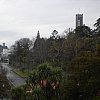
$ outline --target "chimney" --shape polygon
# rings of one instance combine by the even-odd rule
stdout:
[[[3,43],[3,47],[5,47],[5,43]]]

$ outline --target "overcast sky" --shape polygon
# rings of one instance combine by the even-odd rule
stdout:
[[[37,32],[39,29],[41,37],[49,37],[52,32],[52,31],[56,29],[59,33],[61,33],[66,29],[70,27],[73,28],[75,28],[75,14],[79,13],[83,13],[84,15],[84,21],[85,25],[87,25],[91,27],[93,27],[93,25],[100,16],[100,0],[0,0],[0,43],[1,45],[4,41],[6,44],[6,45],[11,46],[17,40],[21,38],[27,37],[31,39],[37,35]]]

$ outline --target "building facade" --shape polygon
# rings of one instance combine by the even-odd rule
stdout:
[[[9,53],[10,55],[10,50],[8,48],[5,44],[4,42],[3,45],[0,45],[0,61],[5,60],[6,58],[7,62],[9,60],[8,57]]]

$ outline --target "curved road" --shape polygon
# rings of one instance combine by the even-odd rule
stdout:
[[[13,72],[11,67],[9,67],[9,65],[5,63],[2,63],[2,67],[6,70],[7,74],[8,75],[6,75],[8,79],[15,87],[18,86],[24,85],[26,83],[25,79],[24,79],[18,75],[14,72]]]

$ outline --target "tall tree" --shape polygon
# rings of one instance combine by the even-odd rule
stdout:
[[[77,96],[77,99],[75,100],[80,100],[80,94],[81,96],[81,100],[83,97],[83,100],[90,99],[88,100],[92,100],[94,96],[96,96],[97,93],[100,89],[100,72],[99,74],[100,68],[100,60],[99,55],[97,55],[94,53],[87,51],[89,52],[85,51],[87,52],[81,52],[79,56],[72,60],[69,66],[69,78],[67,79],[74,81],[76,85],[74,86],[77,86],[79,89]],[[73,93],[75,91],[74,88],[72,89]]]
[[[98,37],[99,35],[100,37],[100,19],[99,17],[94,25],[96,27],[95,31]]]
[[[87,26],[80,26],[76,28],[75,31],[76,35],[80,37],[85,37],[83,36],[87,37],[91,37],[92,35],[92,30]]]
[[[47,54],[46,50],[47,52],[46,47],[46,40],[44,38],[40,38],[40,34],[38,30],[36,41],[35,39],[35,42],[33,48],[33,55],[34,65],[40,64],[46,61]]]
[[[28,65],[29,59],[29,53],[32,42],[29,38],[23,38],[15,42],[14,49],[12,55],[16,56],[15,57],[15,60],[14,61],[16,65],[15,66],[19,67],[17,66],[21,67],[24,66],[24,67]]]

